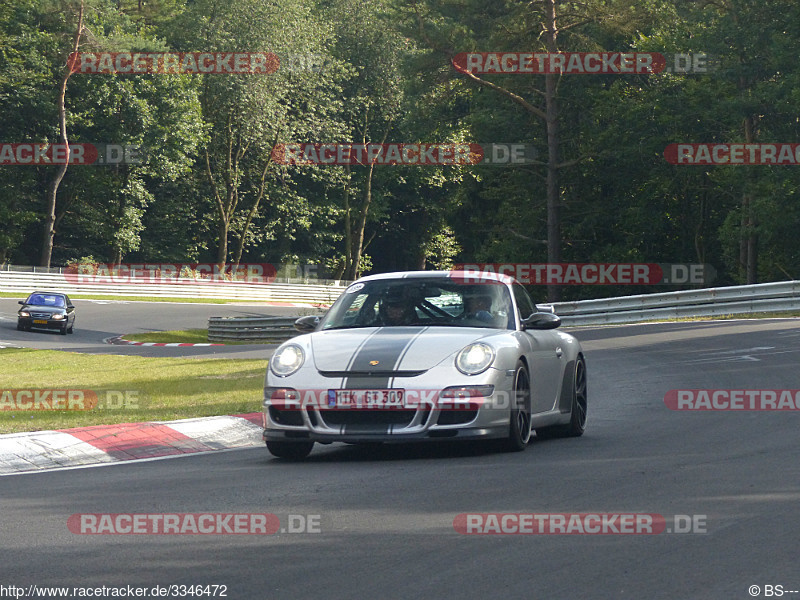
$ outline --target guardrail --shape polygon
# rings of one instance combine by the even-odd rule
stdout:
[[[631,323],[640,321],[740,314],[767,313],[800,310],[800,281],[789,281],[772,283],[702,289],[569,302],[552,303],[556,312],[562,319],[563,325],[568,326]]]
[[[18,293],[23,298],[36,289],[42,289],[69,294],[84,294],[96,296],[156,297],[211,299],[226,299],[246,301],[298,301],[316,305],[330,305],[341,294],[348,282],[331,281],[328,285],[304,284],[225,282],[205,283],[190,279],[179,279],[169,283],[147,283],[147,280],[134,280],[117,283],[79,283],[72,277],[59,273],[0,271],[0,291]]]
[[[283,267],[272,276],[271,275],[272,283],[298,284],[337,285],[349,285],[352,281],[333,279],[324,279],[316,277],[307,276],[299,277],[290,277],[285,274],[281,274]],[[61,266],[53,267],[14,265],[7,263],[2,263],[0,266],[0,273],[6,272],[13,273],[61,274],[72,273],[74,267],[65,267]],[[308,267],[313,267],[317,265],[308,265]]]
[[[539,305],[543,308],[552,307],[561,318],[563,326],[581,326],[630,323],[641,321],[693,317],[778,312],[800,310],[800,281],[783,282],[630,296]],[[226,339],[284,341],[299,334],[292,325],[296,317],[267,319],[237,317],[228,319],[213,318],[216,322],[225,321],[227,330],[235,333]],[[212,338],[212,323],[210,319],[209,324],[209,340],[222,338]]]
[[[208,323],[208,338],[210,342],[241,341],[276,342],[282,342],[300,333],[292,327],[297,317],[210,317]]]
[[[552,303],[564,326],[575,326],[630,323],[639,321],[739,314],[766,313],[800,310],[800,281],[780,282],[616,297],[600,299]],[[349,282],[332,282],[328,285],[296,284],[256,284],[239,282],[221,283],[197,283],[192,280],[163,284],[126,283],[110,286],[91,284],[71,284],[63,274],[13,271],[0,271],[0,291],[18,291],[22,297],[37,287],[72,294],[203,298],[213,298],[258,301],[278,301],[297,300],[320,306],[329,305],[341,294]],[[251,323],[252,327],[272,337],[267,339],[283,340],[296,334],[291,325],[294,318],[285,323]],[[232,339],[265,339],[261,337],[244,338],[244,331],[237,331],[232,324],[230,330],[237,337]]]

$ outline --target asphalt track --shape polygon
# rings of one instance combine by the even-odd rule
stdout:
[[[250,449],[170,459],[0,478],[0,585],[145,586],[180,584],[226,585],[228,599],[308,598],[387,599],[430,598],[747,599],[750,586],[759,585],[757,597],[772,597],[800,588],[798,567],[800,472],[797,459],[800,416],[794,412],[675,412],[662,401],[667,390],[701,388],[796,389],[800,324],[796,319],[646,325],[576,330],[588,354],[589,422],[585,436],[575,439],[535,439],[523,453],[499,454],[482,447],[443,445],[367,448],[338,445],[317,447],[305,463],[289,463],[270,458],[265,449]],[[653,513],[665,516],[686,515],[700,518],[706,533],[639,535],[461,535],[452,524],[458,513],[509,513]],[[69,532],[66,520],[74,513],[208,513],[275,513],[285,530],[291,515],[319,515],[319,533],[277,533],[273,535],[82,535]]]
[[[207,328],[209,316],[288,316],[317,313],[316,309],[307,308],[272,306],[264,304],[218,304],[147,302],[96,300],[74,300],[77,316],[73,335],[62,336],[56,331],[40,331],[22,332],[16,330],[17,299],[0,298],[0,345],[11,345],[32,348],[80,352],[148,356],[190,356],[208,358],[264,358],[265,349],[275,347],[255,344],[188,348],[109,345],[103,340],[120,335],[157,331]]]

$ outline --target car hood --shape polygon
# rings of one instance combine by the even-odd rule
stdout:
[[[409,372],[423,372],[433,367],[474,341],[504,332],[482,328],[420,327],[373,327],[316,332],[310,335],[314,365],[320,371],[342,373],[372,373],[404,371]]]
[[[48,314],[66,314],[66,309],[64,308],[48,306],[30,305],[23,305],[20,310],[29,312],[33,313]]]

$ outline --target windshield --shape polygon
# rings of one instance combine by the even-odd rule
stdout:
[[[31,294],[25,303],[29,305],[46,306],[64,308],[65,304],[64,297],[59,295],[45,294]]]
[[[322,321],[322,329],[351,328],[385,326],[431,326],[478,327],[500,329],[515,329],[515,325],[510,295],[506,286],[501,283],[462,284],[447,278],[381,280],[355,283],[346,289]]]

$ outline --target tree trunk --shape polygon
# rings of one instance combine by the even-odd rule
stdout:
[[[44,234],[39,265],[50,268],[55,232],[56,204],[58,188],[67,171],[70,157],[66,127],[66,116],[65,99],[68,80],[72,73],[71,64],[68,62],[61,79],[57,101],[58,105],[60,136],[59,142],[65,146],[65,162],[59,166],[53,179],[48,187],[47,198],[47,210],[44,223]],[[80,40],[82,33],[84,10],[84,2],[81,0],[79,8],[78,21],[72,48],[72,53],[78,51]]]
[[[371,163],[368,168],[365,186],[364,201],[359,212],[357,224],[354,231],[352,230],[351,217],[351,209],[349,203],[349,180],[345,196],[346,218],[345,222],[346,236],[346,267],[344,273],[345,279],[354,280],[358,278],[360,263],[364,248],[364,240],[366,225],[372,198],[372,183],[375,164]],[[384,144],[392,127],[391,119],[387,125],[380,143]],[[367,144],[366,126],[361,143]]]
[[[561,246],[560,195],[558,170],[559,166],[559,114],[557,94],[557,74],[545,74],[545,103],[548,155],[546,185],[547,195],[547,263],[558,263],[562,260],[560,252]],[[556,23],[556,0],[548,0],[546,4],[546,46],[549,53],[558,53],[557,41],[558,31]],[[547,284],[547,298],[549,302],[558,302],[561,298],[561,286],[553,284]]]
[[[758,236],[752,232],[752,228],[756,225],[751,219],[750,224],[751,231],[747,239],[747,270],[746,268],[747,284],[749,285],[758,283],[758,275],[757,271],[758,261]]]
[[[353,241],[352,238],[352,214],[350,202],[350,184],[352,176],[351,170],[349,165],[345,165],[345,169],[347,176],[347,181],[344,190],[344,205],[345,213],[344,217],[345,235],[345,259],[342,274],[339,278],[350,279],[351,267],[351,258]]]
[[[353,281],[358,278],[360,262],[363,250],[363,245],[367,218],[372,197],[372,182],[374,170],[374,163],[368,167],[368,171],[365,188],[364,200],[355,232],[353,236],[352,255],[350,263],[350,272],[345,276]]]
[[[231,221],[238,202],[238,191],[235,187],[235,182],[239,180],[237,175],[238,163],[238,156],[234,159],[232,151],[233,142],[229,140],[227,157],[224,175],[225,185],[225,194],[224,199],[220,194],[215,182],[208,152],[205,152],[206,164],[206,172],[211,190],[214,195],[218,216],[217,229],[219,239],[217,257],[217,266],[220,272],[224,271],[228,253],[228,237]]]
[[[754,214],[752,194],[747,190],[743,193],[742,206],[742,226],[740,242],[740,267],[743,272],[747,286],[758,282],[757,269],[757,255],[758,239],[755,233],[756,221]],[[747,144],[755,143],[755,124],[753,116],[749,116],[744,119],[744,126],[745,140]]]
[[[218,224],[218,234],[219,240],[217,256],[217,265],[220,270],[224,269],[227,258],[228,249],[227,246],[229,223],[223,214],[221,214]]]

